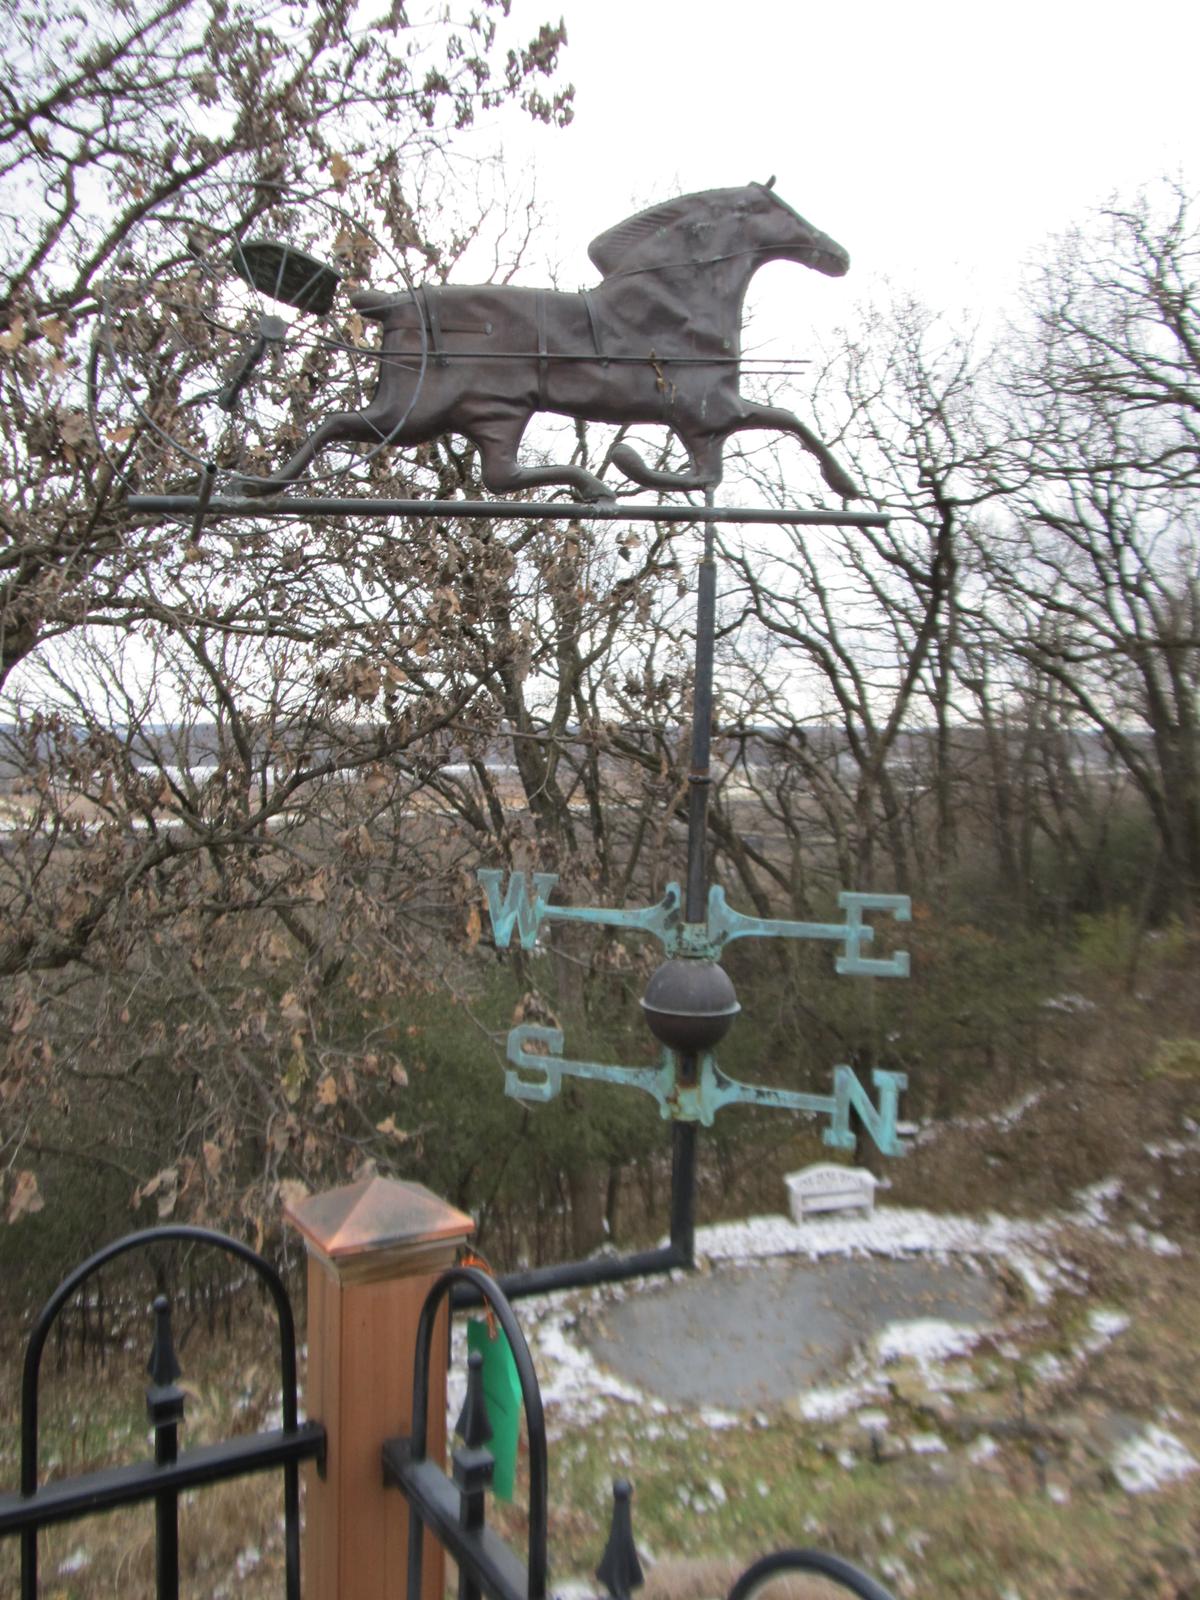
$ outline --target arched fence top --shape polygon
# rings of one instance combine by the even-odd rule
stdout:
[[[217,1231],[193,1225],[177,1224],[144,1229],[107,1245],[84,1261],[57,1286],[36,1318],[26,1346],[22,1377],[21,1416],[21,1493],[28,1496],[36,1492],[38,1475],[38,1423],[40,1366],[46,1340],[62,1309],[88,1280],[110,1262],[126,1254],[158,1244],[191,1243],[218,1250],[239,1259],[252,1269],[272,1296],[279,1332],[282,1418],[285,1434],[297,1430],[297,1369],[294,1319],[288,1294],[279,1273],[263,1256],[241,1241]]]
[[[894,1600],[894,1596],[874,1579],[846,1560],[831,1553],[812,1549],[785,1549],[762,1556],[743,1572],[730,1591],[728,1600],[756,1600],[764,1588],[776,1578],[792,1573],[804,1573],[823,1576],[862,1600]]]
[[[476,1268],[456,1266],[443,1273],[427,1294],[419,1320],[414,1360],[411,1454],[415,1462],[426,1457],[430,1364],[434,1325],[439,1311],[455,1284],[469,1285],[493,1311],[508,1341],[516,1367],[526,1420],[529,1452],[528,1555],[528,1600],[542,1600],[546,1593],[547,1555],[547,1449],[544,1413],[539,1383],[525,1338],[509,1301],[494,1279]]]

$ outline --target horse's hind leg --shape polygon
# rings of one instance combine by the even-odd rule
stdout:
[[[276,472],[268,477],[247,476],[241,479],[240,488],[244,494],[255,495],[272,493],[294,481],[327,444],[339,441],[379,443],[382,437],[380,428],[369,420],[364,412],[344,412],[332,415],[317,427],[297,452]]]
[[[612,490],[600,479],[582,467],[567,463],[553,466],[525,467],[518,465],[516,456],[530,413],[491,413],[478,418],[457,418],[457,428],[475,443],[479,450],[483,482],[490,491],[501,493],[535,486],[566,484],[587,500],[612,499]]]
[[[792,413],[784,409],[742,399],[740,403],[741,415],[726,432],[730,433],[750,429],[768,429],[791,434],[818,460],[824,481],[833,492],[844,498],[858,498],[858,487],[821,439]]]
[[[613,448],[609,458],[615,466],[634,482],[643,487],[661,489],[705,489],[714,487],[721,481],[723,470],[722,454],[723,436],[700,438],[679,432],[679,436],[688,451],[692,464],[691,472],[673,472],[648,467],[635,449],[624,442]]]

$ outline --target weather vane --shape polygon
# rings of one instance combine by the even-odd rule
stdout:
[[[838,898],[846,919],[839,923],[774,920],[745,916],[729,907],[719,884],[710,887],[704,921],[685,921],[680,887],[671,882],[658,904],[635,910],[550,905],[548,899],[558,877],[535,873],[531,895],[523,872],[513,872],[502,898],[503,873],[485,868],[476,877],[485,890],[496,947],[508,948],[515,924],[522,949],[533,950],[543,923],[572,922],[646,933],[658,939],[668,958],[651,977],[642,1003],[648,1026],[665,1048],[658,1068],[630,1067],[564,1059],[562,1030],[523,1022],[508,1033],[506,1092],[517,1100],[546,1101],[558,1094],[564,1075],[644,1089],[658,1101],[662,1116],[711,1125],[716,1111],[733,1104],[751,1104],[830,1117],[823,1141],[837,1148],[855,1148],[851,1108],[884,1155],[902,1154],[896,1123],[898,1095],[907,1085],[906,1074],[878,1070],[872,1076],[881,1098],[876,1109],[850,1066],[835,1066],[832,1096],[739,1083],[721,1072],[712,1053],[740,1010],[732,984],[718,960],[723,947],[736,938],[757,937],[828,941],[844,947],[835,964],[840,975],[905,977],[910,969],[905,951],[880,960],[860,953],[873,938],[873,928],[862,920],[864,911],[886,911],[902,922],[910,919],[909,898],[903,895],[844,892]],[[681,1065],[695,1057],[695,1067]]]
[[[713,1051],[740,1008],[719,958],[728,942],[744,937],[816,940],[838,945],[837,972],[872,977],[906,977],[908,955],[874,956],[871,911],[909,920],[905,895],[841,893],[841,922],[775,921],[737,913],[706,874],[716,596],[715,523],[884,526],[888,518],[874,512],[715,506],[726,440],[745,429],[790,433],[817,461],[826,484],[845,501],[857,493],[851,479],[817,435],[793,413],[740,394],[742,301],[753,274],[768,261],[789,260],[837,277],[849,268],[847,252],[775,195],[772,181],[684,196],[647,209],[599,235],[588,249],[602,280],[581,293],[506,285],[417,285],[355,219],[321,197],[285,195],[264,184],[214,202],[172,201],[149,212],[126,245],[120,271],[106,288],[90,388],[96,433],[131,488],[131,511],[183,519],[197,538],[210,518],[368,516],[688,523],[704,528],[697,591],[686,885],[670,884],[657,904],[635,909],[552,905],[554,874],[479,870],[497,948],[533,948],[544,925],[571,921],[656,937],[665,955],[641,1003],[663,1053],[657,1067],[607,1064],[565,1057],[562,1030],[522,1022],[508,1034],[506,1092],[529,1103],[554,1098],[566,1076],[639,1088],[674,1125],[670,1245],[654,1251],[534,1270],[504,1280],[509,1295],[670,1269],[693,1261],[696,1128],[735,1103],[777,1107],[829,1119],[822,1138],[837,1149],[854,1147],[853,1116],[884,1154],[901,1154],[896,1115],[905,1074],[875,1070],[875,1101],[848,1065],[836,1065],[829,1095],[735,1082],[720,1070]],[[605,462],[639,488],[704,494],[704,504],[618,504],[612,485],[576,462],[526,466],[517,460],[524,429],[539,411],[615,426],[665,425],[683,445],[689,465],[679,472],[649,467],[623,433]],[[484,487],[497,494],[553,487],[578,497],[550,502],[384,498],[391,449],[420,445],[452,431],[476,445]],[[183,461],[199,474],[193,493],[145,492],[151,482],[169,490]],[[306,473],[318,493],[304,497],[288,491]],[[163,367],[174,371],[169,406],[161,396]],[[363,287],[382,267],[394,288]],[[329,411],[312,427],[318,401]]]

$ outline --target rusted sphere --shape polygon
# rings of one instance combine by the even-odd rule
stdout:
[[[672,959],[663,963],[651,976],[642,1003],[648,1027],[663,1044],[683,1054],[695,1054],[711,1049],[727,1032],[740,1008],[732,982],[723,968],[715,962],[695,959]]]

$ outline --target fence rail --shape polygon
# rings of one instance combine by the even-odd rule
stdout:
[[[60,1284],[38,1315],[26,1346],[22,1377],[20,1492],[0,1495],[0,1535],[21,1537],[21,1600],[38,1600],[38,1533],[46,1526],[148,1501],[155,1504],[156,1600],[179,1600],[178,1499],[184,1491],[269,1470],[283,1471],[286,1600],[300,1600],[299,1465],[307,1459],[323,1464],[326,1431],[320,1422],[298,1422],[295,1320],[283,1281],[270,1263],[240,1241],[200,1226],[175,1225],[144,1230],[121,1239],[92,1255]],[[169,1243],[188,1243],[225,1252],[249,1266],[272,1298],[278,1328],[282,1427],[179,1452],[178,1432],[187,1402],[172,1336],[170,1303],[164,1295],[155,1298],[148,1370],[147,1410],[154,1433],[154,1460],[79,1474],[39,1485],[39,1408],[41,1363],[46,1341],[62,1310],[94,1274],[120,1256]]]
[[[300,1600],[299,1465],[310,1460],[324,1476],[327,1436],[323,1422],[298,1420],[295,1327],[283,1280],[269,1263],[243,1243],[205,1228],[180,1225],[150,1229],[125,1237],[90,1257],[58,1287],[36,1319],[26,1347],[22,1379],[20,1491],[0,1496],[0,1535],[21,1539],[21,1600],[38,1600],[38,1533],[54,1524],[149,1501],[155,1505],[156,1600],[179,1600],[178,1499],[182,1492],[274,1469],[284,1474],[285,1596]],[[548,1592],[548,1465],[546,1432],[540,1388],[529,1349],[509,1300],[494,1279],[474,1268],[458,1265],[433,1278],[414,1320],[411,1433],[382,1440],[382,1479],[408,1503],[406,1600],[422,1600],[424,1534],[427,1530],[458,1566],[458,1600],[546,1600]],[[170,1303],[162,1294],[154,1300],[146,1401],[154,1436],[154,1458],[39,1484],[39,1383],[42,1353],[62,1310],[95,1272],[122,1255],[174,1242],[223,1251],[249,1266],[272,1298],[278,1330],[282,1426],[180,1452],[177,1440],[186,1400],[172,1337]],[[495,1468],[479,1350],[470,1352],[466,1399],[454,1430],[461,1442],[452,1450],[450,1473],[429,1452],[430,1430],[446,1399],[430,1382],[444,1305],[466,1299],[484,1303],[511,1349],[519,1386],[528,1446],[528,1533],[523,1556],[487,1526],[487,1498]],[[837,1555],[815,1550],[784,1550],[759,1559],[736,1581],[728,1600],[753,1600],[773,1579],[788,1572],[817,1573],[860,1600],[893,1600],[876,1581]],[[612,1600],[628,1600],[644,1578],[632,1530],[631,1485],[615,1480],[611,1528],[595,1575]],[[342,1600],[341,1579],[324,1577],[316,1600]],[[388,1593],[396,1592],[401,1574],[388,1573]]]
[[[432,1531],[459,1568],[458,1600],[543,1600],[547,1592],[547,1443],[540,1389],[528,1347],[509,1301],[496,1281],[477,1269],[458,1266],[444,1273],[430,1289],[421,1312],[414,1361],[411,1436],[388,1439],[383,1446],[384,1481],[402,1492],[410,1505],[407,1600],[421,1600],[423,1529]],[[426,1441],[430,1361],[435,1320],[442,1303],[451,1295],[454,1301],[485,1304],[508,1340],[518,1375],[526,1423],[529,1461],[528,1537],[524,1561],[486,1523],[486,1497],[495,1464],[487,1446],[492,1435],[483,1391],[482,1358],[477,1350],[469,1354],[466,1398],[455,1431],[462,1443],[453,1450],[451,1475],[427,1456]],[[889,1591],[844,1558],[819,1550],[789,1549],[761,1557],[737,1579],[727,1600],[752,1600],[776,1578],[790,1572],[818,1575],[862,1600],[894,1600]],[[608,1542],[595,1573],[612,1600],[628,1600],[644,1578],[632,1531],[631,1484],[619,1478],[613,1483],[613,1510]]]

